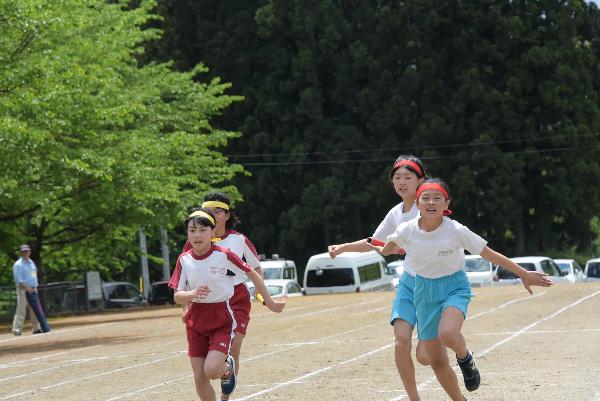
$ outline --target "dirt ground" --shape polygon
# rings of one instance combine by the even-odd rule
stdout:
[[[238,387],[232,398],[236,400],[271,400],[304,401],[328,400],[385,401],[407,400],[393,360],[393,332],[388,322],[393,292],[381,292],[288,298],[285,312],[279,315],[271,313],[262,305],[254,304],[252,318],[244,345]],[[0,336],[0,400],[197,400],[186,351],[187,345],[178,307],[174,306],[51,320],[53,331],[49,334],[13,336],[7,326]],[[600,283],[559,284],[549,289],[537,289],[532,297],[521,286],[474,288],[475,295],[463,331],[470,349],[475,353],[482,376],[482,385],[476,392],[466,394],[469,400],[600,401]],[[430,369],[416,364],[418,384],[423,401],[449,400]]]

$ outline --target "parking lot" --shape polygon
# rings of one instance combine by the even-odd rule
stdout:
[[[393,333],[388,321],[393,292],[374,292],[288,298],[285,312],[277,316],[256,303],[243,350],[239,386],[231,399],[304,401],[325,400],[363,400],[394,401],[407,399],[393,361]],[[191,400],[196,398],[186,351],[186,341],[177,306],[66,318],[52,321],[54,330],[48,334],[14,337],[7,328],[0,337],[0,400]],[[530,297],[521,285],[474,288],[475,294],[463,332],[478,361],[482,376],[482,385],[475,393],[467,394],[469,400],[517,400],[540,401],[557,400],[600,401],[600,383],[597,379],[600,371],[600,282],[557,285],[548,289],[538,289]],[[448,400],[429,367],[417,365],[417,378],[423,401]]]

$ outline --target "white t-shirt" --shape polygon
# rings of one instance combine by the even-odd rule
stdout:
[[[404,205],[402,201],[401,203],[392,208],[387,214],[384,219],[379,225],[371,237],[385,242],[389,236],[393,234],[401,223],[409,221],[419,216],[419,211],[415,202],[410,210],[404,213],[403,210]],[[405,263],[403,267],[406,272],[412,276],[416,273]]]
[[[406,250],[406,257],[404,261],[404,270],[408,267],[418,275],[428,278],[437,278],[450,275],[462,269],[465,260],[464,253],[465,248],[472,254],[480,254],[487,245],[487,241],[471,231],[465,226],[445,216],[441,225],[433,231],[427,232],[420,229],[418,225],[418,217],[399,225],[395,232],[387,238]]]
[[[246,263],[254,269],[260,268],[260,263],[254,246],[250,240],[244,235],[233,230],[227,230],[225,234],[217,244],[223,247],[228,248],[232,251],[239,257],[244,259]],[[235,285],[245,282],[246,276],[247,275],[243,274],[234,276],[234,281]]]
[[[249,265],[245,263],[232,251],[228,249],[214,244],[207,253],[201,256],[194,255],[193,250],[185,252],[179,256],[176,267],[170,282],[169,286],[176,289],[188,291],[203,286],[209,287],[210,291],[209,295],[204,298],[195,298],[192,302],[205,303],[214,303],[226,301],[234,294],[234,275],[243,275],[252,269]]]

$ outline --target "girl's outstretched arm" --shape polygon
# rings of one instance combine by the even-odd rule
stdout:
[[[522,280],[524,286],[530,294],[534,294],[531,286],[537,285],[536,286],[548,287],[553,285],[553,281],[548,278],[546,273],[535,272],[526,270],[505,256],[497,252],[486,246],[480,254],[480,256],[494,264],[499,265],[519,276]]]
[[[372,249],[367,243],[367,239],[362,239],[357,241],[350,243],[337,244],[328,246],[328,251],[332,259],[333,259],[340,254],[344,252],[366,252]]]

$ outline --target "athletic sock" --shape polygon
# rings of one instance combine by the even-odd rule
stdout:
[[[462,359],[457,356],[456,357],[458,362],[461,363],[465,363],[469,362],[472,358],[472,354],[468,351],[466,357],[463,359]]]

